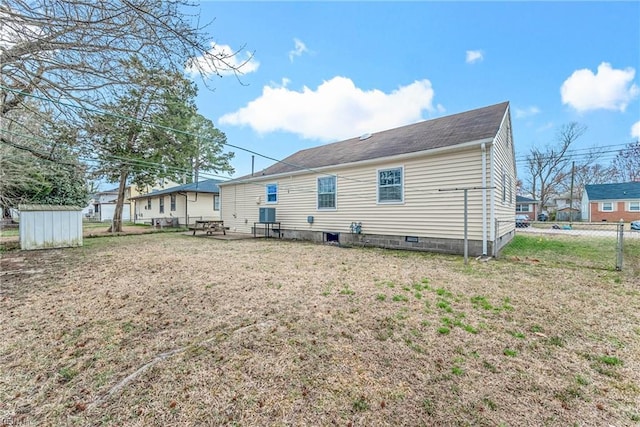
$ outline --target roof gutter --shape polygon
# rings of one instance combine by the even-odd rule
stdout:
[[[493,136],[479,140],[472,141],[451,146],[419,151],[392,156],[377,157],[377,158],[353,162],[343,163],[319,167],[312,167],[301,170],[292,171],[275,174],[252,176],[234,179],[221,183],[216,184],[219,186],[246,183],[265,180],[266,179],[271,180],[283,177],[288,177],[313,173],[335,175],[336,168],[348,168],[356,166],[365,166],[387,161],[394,162],[431,155],[436,155],[445,152],[458,151],[484,144],[493,143]]]

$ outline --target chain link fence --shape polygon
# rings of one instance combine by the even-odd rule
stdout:
[[[511,242],[504,247],[498,256],[502,258],[510,258],[537,263],[610,270],[621,270],[628,267],[640,269],[640,231],[631,230],[629,224],[608,222],[596,223],[574,222],[561,222],[517,221],[515,235]],[[506,221],[497,221],[497,227],[506,225]]]

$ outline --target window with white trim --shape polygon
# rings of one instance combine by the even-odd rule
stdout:
[[[148,198],[147,201],[147,210],[151,210],[152,206],[151,198]]]
[[[613,206],[612,202],[602,202],[601,207],[601,211],[607,212],[608,211],[613,211]]]
[[[403,167],[397,167],[399,168],[385,169],[378,170],[378,203],[392,203],[403,202]]]
[[[278,199],[278,185],[276,184],[267,184],[266,187],[266,203],[277,203]]]
[[[529,204],[517,204],[516,207],[516,212],[529,212]]]
[[[640,201],[630,201],[628,205],[628,211],[633,212],[639,212],[640,210]]]
[[[161,196],[159,199],[159,213],[164,213],[164,196]]]
[[[171,212],[176,211],[176,196],[175,194],[171,194],[170,197],[170,210],[173,211]]]
[[[215,211],[219,211],[220,209],[220,196],[214,194],[213,197],[213,210]]]
[[[317,180],[317,207],[319,210],[324,209],[336,209],[336,176],[329,176],[327,177],[319,177]]]

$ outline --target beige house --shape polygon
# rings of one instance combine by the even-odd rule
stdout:
[[[153,190],[149,193],[130,198],[134,205],[134,223],[146,223],[156,225],[184,225],[193,224],[197,220],[220,220],[220,198],[218,184],[223,181],[212,179],[186,184],[158,190]]]
[[[464,189],[467,189],[469,255],[492,255],[514,235],[516,169],[509,106],[506,102],[486,107],[300,151],[256,174],[220,183],[222,201],[221,212],[225,225],[232,231],[249,233],[270,226],[285,238],[314,240],[462,254],[464,237]],[[275,208],[275,224],[260,224],[260,208]]]

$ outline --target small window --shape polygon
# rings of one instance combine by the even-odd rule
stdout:
[[[502,201],[505,202],[506,202],[507,198],[507,194],[506,192],[507,188],[506,175],[504,168],[502,170]]]
[[[152,206],[151,198],[148,198],[147,201],[147,209],[150,210],[151,210]]]
[[[603,202],[601,208],[602,211],[613,211],[613,206],[611,202]]]
[[[160,197],[159,200],[159,213],[164,213],[164,197]]]
[[[215,211],[219,211],[220,209],[220,196],[218,195],[213,195],[213,210]]]
[[[266,187],[266,202],[269,203],[277,203],[278,199],[278,185],[276,184],[267,184]]]
[[[640,201],[636,201],[634,202],[629,202],[628,210],[632,212],[636,212],[640,211]]]
[[[386,203],[403,202],[403,167],[398,168],[378,170],[378,203]]]
[[[170,197],[170,210],[173,211],[171,212],[176,211],[176,195],[174,194],[173,193]]]
[[[336,209],[336,176],[330,176],[328,177],[324,177],[318,178],[317,183],[317,195],[318,193],[317,205],[318,209]]]
[[[519,204],[517,205],[516,206],[516,212],[529,212],[529,204]]]

